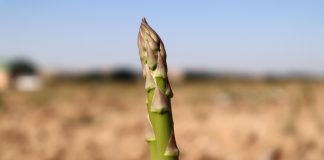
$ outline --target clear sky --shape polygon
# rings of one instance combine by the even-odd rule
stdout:
[[[223,0],[197,1],[185,0],[181,1],[171,0],[150,1],[140,0],[121,0],[117,1],[97,0],[0,0],[0,55],[12,56],[17,55],[25,55],[36,61],[42,66],[49,68],[85,68],[119,66],[125,65],[136,68],[140,68],[136,39],[141,18],[145,16],[150,24],[160,35],[165,43],[168,55],[169,68],[195,68],[219,70],[232,70],[258,72],[271,71],[297,71],[324,72],[324,0]]]

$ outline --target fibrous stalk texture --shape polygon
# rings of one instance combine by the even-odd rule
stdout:
[[[150,131],[146,139],[149,145],[150,151],[150,156],[151,160],[179,160],[179,151],[176,143],[174,131],[174,127],[172,115],[171,104],[171,98],[173,97],[173,93],[168,79],[167,72],[168,72],[166,60],[166,53],[163,42],[157,33],[152,29],[143,17],[141,24],[138,36],[138,45],[140,56],[143,72],[143,76],[145,80],[145,89],[147,93],[147,98],[148,122]]]

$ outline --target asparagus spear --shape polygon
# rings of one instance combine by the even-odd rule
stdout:
[[[145,18],[143,18],[141,24],[138,36],[138,44],[140,56],[143,72],[143,76],[145,80],[145,88],[147,92],[147,105],[149,125],[150,133],[146,139],[149,145],[150,151],[150,156],[151,160],[178,160],[179,156],[179,151],[176,142],[174,134],[174,127],[172,115],[171,104],[171,98],[173,97],[173,93],[169,82],[167,74],[166,53],[163,43],[159,36],[148,24]]]

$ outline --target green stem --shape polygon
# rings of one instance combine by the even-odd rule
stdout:
[[[151,109],[152,101],[154,94],[154,89],[152,89],[147,92],[147,107],[148,113],[149,127],[150,133],[148,137],[146,139],[149,145],[150,151],[150,159],[153,160],[159,160],[157,146],[156,136],[155,136],[152,122],[154,121],[151,114]]]

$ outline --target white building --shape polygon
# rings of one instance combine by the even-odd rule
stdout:
[[[42,85],[42,81],[40,76],[35,66],[30,62],[26,60],[22,59],[18,59],[13,61],[12,61],[7,65],[4,63],[0,63],[0,91],[6,90],[9,89],[15,89],[21,91],[35,91],[41,89]]]

